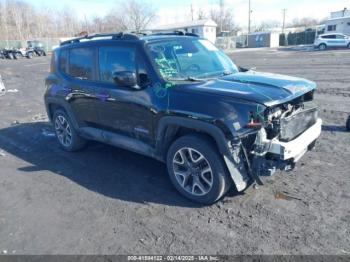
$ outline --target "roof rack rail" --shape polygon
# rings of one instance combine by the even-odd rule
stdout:
[[[105,38],[109,37],[113,40],[138,40],[139,38],[136,34],[132,33],[126,33],[121,32],[117,33],[105,33],[99,34],[87,35],[80,37],[74,38],[64,41],[60,43],[60,46],[62,46],[70,44],[77,43],[81,42],[81,40],[90,40],[100,38]]]
[[[151,34],[152,35],[173,35],[188,36],[199,37],[199,35],[193,33],[183,32],[185,31],[180,31],[176,30],[176,31],[167,32],[169,31],[161,32],[159,32]]]

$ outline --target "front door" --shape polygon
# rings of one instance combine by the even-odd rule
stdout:
[[[150,142],[153,134],[152,123],[152,119],[151,100],[148,87],[149,83],[147,76],[146,70],[135,48],[131,46],[120,45],[120,46],[113,45],[100,47],[98,51],[98,71],[100,83],[96,89],[97,105],[97,109],[100,126],[104,129],[129,137],[138,139],[148,143]],[[111,74],[119,71],[130,71],[134,72],[138,75],[140,90],[115,84]]]

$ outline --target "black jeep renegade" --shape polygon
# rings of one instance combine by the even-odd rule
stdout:
[[[75,151],[83,148],[87,140],[94,140],[113,145],[166,162],[170,179],[179,192],[191,200],[207,204],[217,201],[232,187],[242,192],[251,182],[261,184],[261,176],[272,175],[274,171],[291,169],[307,150],[311,149],[320,134],[322,121],[317,117],[317,110],[309,105],[316,87],[315,83],[304,79],[252,71],[238,67],[209,41],[196,36],[177,32],[172,34],[139,35],[128,33],[107,34],[87,36],[63,42],[53,53],[50,72],[46,80],[45,101],[48,115],[53,124],[59,142],[64,150]]]

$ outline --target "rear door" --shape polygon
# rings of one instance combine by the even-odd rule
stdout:
[[[79,47],[61,50],[59,65],[62,76],[61,88],[65,93],[65,99],[70,106],[70,108],[74,115],[80,126],[87,126],[94,125],[97,120],[97,113],[94,105],[95,99],[95,85],[96,75],[95,64],[96,48],[92,47]]]

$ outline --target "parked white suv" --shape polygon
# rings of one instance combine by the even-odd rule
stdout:
[[[315,39],[314,44],[314,48],[318,48],[320,50],[324,50],[331,47],[331,48],[335,48],[346,47],[350,49],[350,37],[346,35],[338,33],[333,33],[335,34],[326,34],[320,35]]]

